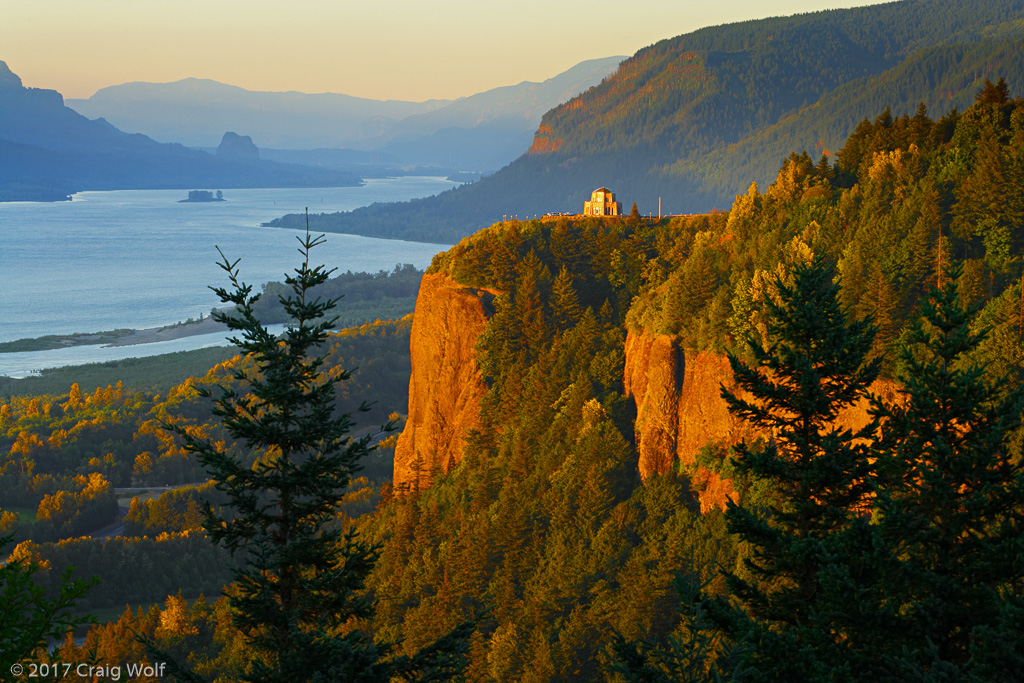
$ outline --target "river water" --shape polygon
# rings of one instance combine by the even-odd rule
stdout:
[[[227,284],[224,274],[216,265],[218,245],[230,259],[240,259],[241,279],[257,286],[271,280],[279,280],[300,263],[296,231],[258,226],[286,213],[346,211],[375,202],[398,201],[436,194],[456,185],[442,178],[408,177],[370,180],[361,188],[237,189],[223,191],[226,202],[178,203],[187,193],[181,190],[80,192],[69,202],[46,203],[26,202],[0,203],[0,342],[45,335],[167,325],[206,313],[220,302],[207,286]],[[311,260],[345,272],[391,270],[396,264],[410,263],[422,269],[447,246],[328,233],[326,243],[313,252]],[[220,335],[204,335],[171,342],[105,349],[91,346],[43,352],[0,354],[0,375],[20,376],[37,369],[169,352],[222,343]]]

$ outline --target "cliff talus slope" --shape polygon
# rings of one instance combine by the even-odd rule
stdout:
[[[468,288],[457,284],[446,275],[428,273],[423,277],[416,305],[410,343],[412,371],[410,380],[408,419],[396,446],[394,473],[394,488],[416,489],[429,484],[431,472],[439,469],[446,472],[460,459],[468,432],[479,426],[479,407],[486,388],[476,361],[475,344],[487,321],[490,300],[495,293],[489,290]]]

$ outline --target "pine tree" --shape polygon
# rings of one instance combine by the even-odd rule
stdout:
[[[865,294],[856,309],[861,318],[870,319],[874,322],[877,329],[873,346],[873,354],[880,357],[898,332],[899,308],[898,295],[889,279],[877,263],[872,263],[869,267],[869,272]]]
[[[828,160],[829,155],[823,153],[815,167],[816,176],[822,181],[822,184],[828,184],[834,177],[834,171]]]
[[[579,319],[582,313],[578,298],[573,285],[573,278],[564,264],[552,286],[552,305],[553,317],[561,329],[566,329],[574,325]]]
[[[1006,268],[1011,257],[1016,232],[1020,229],[1022,217],[1016,213],[1017,203],[1007,199],[1016,193],[1016,189],[1011,187],[1013,165],[1007,161],[1001,144],[995,132],[987,130],[981,134],[976,154],[974,171],[961,185],[955,210],[957,225],[964,231],[970,230],[983,241],[986,260],[991,267],[997,270]]]
[[[915,114],[910,120],[910,142],[917,145],[919,148],[923,148],[929,143],[933,128],[933,121],[928,117],[927,108],[924,102],[920,102]]]
[[[862,397],[878,374],[880,359],[868,360],[876,330],[868,321],[849,322],[839,302],[839,289],[821,258],[794,268],[792,287],[779,282],[780,304],[768,302],[770,346],[752,343],[754,363],[749,367],[730,354],[730,362],[738,385],[750,398],[722,390],[731,412],[774,437],[760,450],[744,442],[736,448],[735,464],[739,471],[770,485],[778,500],[768,512],[731,505],[726,514],[729,530],[750,546],[751,554],[745,563],[750,579],[731,571],[725,575],[729,589],[746,607],[742,612],[720,599],[704,603],[710,619],[722,629],[728,643],[749,642],[753,647],[755,669],[779,680],[812,680],[835,667],[853,666],[860,643],[856,642],[845,587],[861,566],[857,555],[869,555],[870,542],[864,510],[871,492],[871,462],[863,439],[874,427],[870,424],[856,433],[833,426],[839,410]]]
[[[733,463],[737,470],[771,489],[773,502],[768,509],[729,505],[726,514],[728,530],[747,545],[743,571],[724,571],[728,591],[738,601],[714,598],[680,584],[686,639],[673,641],[668,648],[617,642],[619,660],[636,680],[680,680],[674,672],[686,670],[698,661],[710,667],[706,680],[841,680],[856,668],[868,670],[879,641],[889,636],[891,623],[877,594],[867,590],[851,594],[849,586],[874,585],[874,571],[884,560],[875,560],[866,508],[872,492],[872,465],[864,438],[874,430],[871,424],[855,433],[832,426],[839,410],[864,396],[879,370],[879,359],[868,360],[875,332],[869,321],[849,321],[838,300],[839,288],[821,258],[794,267],[792,287],[778,281],[780,303],[768,302],[770,344],[750,340],[754,362],[749,367],[732,354],[728,357],[741,393],[721,392],[731,411],[772,437],[761,448],[744,442],[737,446]],[[860,604],[850,610],[854,597]]]
[[[549,338],[548,330],[550,322],[546,319],[543,302],[550,283],[550,273],[535,251],[531,250],[523,261],[520,270],[521,274],[515,286],[513,299],[524,349],[519,350],[521,357],[537,357]]]
[[[1011,432],[1020,426],[1024,395],[1018,382],[987,382],[984,368],[967,360],[986,334],[971,328],[975,309],[960,307],[953,272],[947,275],[947,284],[922,304],[922,318],[912,324],[899,358],[906,401],[889,404],[875,403],[882,422],[881,437],[875,449],[881,474],[877,504],[880,532],[900,559],[900,570],[892,574],[887,591],[900,603],[901,639],[913,656],[901,664],[907,672],[936,667],[938,661],[960,667],[961,672],[977,676],[982,666],[997,665],[994,677],[982,676],[980,680],[1013,680],[1024,668],[1021,622],[1006,624],[1007,609],[1019,614],[1024,605],[1024,472],[1008,451]]]
[[[371,616],[373,603],[358,593],[377,556],[377,548],[360,540],[354,531],[342,532],[332,520],[361,459],[371,451],[370,436],[351,438],[352,416],[333,414],[337,385],[350,375],[328,372],[320,351],[335,320],[328,317],[337,301],[313,298],[310,291],[328,278],[331,271],[309,265],[309,251],[324,240],[307,236],[300,240],[303,263],[286,281],[292,294],[279,300],[292,321],[281,338],[274,337],[255,317],[253,305],[260,296],[238,279],[237,263],[224,259],[219,266],[227,272],[233,289],[214,288],[222,302],[235,306],[234,313],[216,313],[214,317],[240,335],[231,340],[256,363],[256,372],[235,371],[234,377],[243,389],[221,387],[213,409],[232,438],[258,455],[251,469],[223,446],[176,429],[228,499],[226,515],[207,506],[204,526],[211,540],[242,560],[228,593],[235,624],[244,635],[253,654],[243,681],[377,681],[394,677],[437,680],[461,675],[471,625],[465,624],[417,655],[389,658],[391,646],[378,643],[346,622]]]
[[[947,273],[944,284],[923,307],[923,320],[911,325],[899,358],[905,395],[891,404],[872,398],[874,421],[856,435],[829,427],[837,407],[864,393],[878,363],[865,361],[873,332],[868,324],[844,322],[827,275],[818,262],[797,270],[793,287],[780,286],[782,305],[771,307],[773,343],[767,348],[754,345],[755,367],[748,369],[733,360],[734,373],[750,400],[723,393],[733,409],[773,435],[761,452],[741,444],[735,466],[773,488],[776,502],[766,510],[731,506],[725,515],[730,528],[751,550],[746,566],[749,576],[725,572],[730,594],[739,600],[713,599],[678,581],[685,635],[662,644],[615,640],[616,670],[634,681],[703,680],[870,681],[1017,681],[1024,665],[1024,470],[1010,451],[1011,437],[1020,426],[1024,392],[1017,382],[988,382],[981,366],[968,360],[985,335],[972,328],[973,311],[962,308],[957,299],[956,272]]]
[[[994,85],[987,77],[982,87],[976,95],[976,103],[1003,105],[1009,101],[1009,87],[1002,76]]]

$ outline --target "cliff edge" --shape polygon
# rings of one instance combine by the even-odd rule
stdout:
[[[475,343],[484,330],[496,291],[462,286],[444,274],[428,273],[423,278],[415,310],[410,343],[412,370],[410,381],[408,419],[396,446],[393,483],[396,490],[418,490],[429,485],[434,473],[447,472],[460,461],[469,431],[479,427],[479,408],[487,387],[478,368]],[[624,379],[625,394],[635,400],[637,411],[634,432],[641,478],[667,472],[679,461],[699,493],[702,510],[723,507],[733,492],[730,480],[697,465],[695,455],[707,444],[731,445],[764,435],[730,413],[720,394],[721,386],[738,391],[727,358],[718,352],[683,349],[675,337],[630,330],[626,339]],[[868,423],[868,401],[863,399],[840,412],[835,424],[855,430]],[[891,381],[877,380],[869,389],[887,400],[895,400],[896,387]]]
[[[416,490],[429,485],[432,474],[437,471],[447,472],[461,459],[468,432],[479,426],[479,407],[487,388],[478,368],[475,345],[486,324],[495,291],[462,286],[444,274],[428,273],[423,276],[416,304],[410,342],[412,372],[410,377],[408,417],[395,450],[393,485],[396,490]]]

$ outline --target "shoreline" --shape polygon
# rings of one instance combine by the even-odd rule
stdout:
[[[42,337],[26,338],[0,343],[0,356],[9,353],[26,353],[50,351],[88,346],[106,348],[136,345],[175,340],[188,337],[223,332],[227,332],[227,326],[208,317],[201,320],[194,320],[150,328],[134,329],[124,328],[108,331],[89,333],[75,333],[63,335],[47,335]]]
[[[144,344],[173,340],[193,336],[228,331],[227,326],[208,317],[200,321],[136,330],[102,346],[105,348]]]

